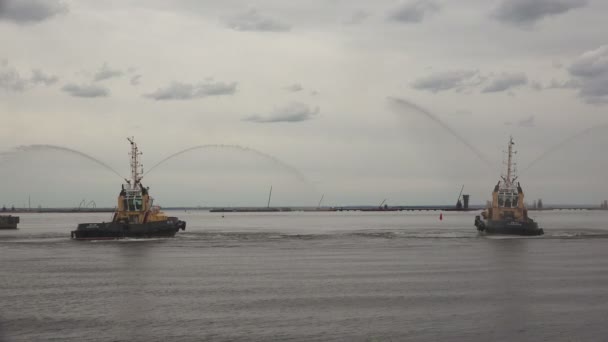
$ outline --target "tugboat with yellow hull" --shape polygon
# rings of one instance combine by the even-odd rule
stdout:
[[[186,222],[180,220],[176,217],[170,217],[160,211],[160,207],[153,205],[153,199],[149,194],[149,189],[141,184],[143,176],[143,168],[139,161],[140,152],[133,138],[128,138],[131,145],[130,159],[131,173],[131,179],[126,180],[118,197],[118,205],[111,222],[93,223],[80,223],[75,230],[71,232],[71,238],[78,240],[95,240],[129,238],[141,238],[174,237],[179,230],[185,230]]]
[[[502,180],[497,183],[492,193],[492,200],[491,205],[482,212],[480,216],[475,216],[475,225],[478,231],[485,234],[501,234],[514,235],[535,236],[544,234],[543,229],[538,227],[538,223],[528,217],[528,212],[524,204],[524,193],[519,182],[516,182],[517,178],[513,164],[513,147],[514,143],[511,137],[508,146],[507,156],[506,175],[502,176]]]

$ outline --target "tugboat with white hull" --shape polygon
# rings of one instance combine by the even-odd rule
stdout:
[[[502,180],[497,183],[492,193],[492,200],[491,205],[482,212],[480,216],[475,216],[475,225],[480,233],[489,234],[502,234],[532,236],[540,235],[544,234],[543,229],[538,227],[538,223],[528,217],[528,212],[524,204],[524,193],[519,182],[516,182],[517,178],[514,167],[513,158],[514,153],[513,148],[514,143],[511,137],[508,144],[506,171],[506,175],[501,176]]]
[[[127,138],[131,145],[130,159],[131,173],[131,179],[126,180],[118,197],[118,205],[111,222],[93,223],[80,223],[75,230],[71,232],[71,238],[78,240],[95,240],[129,238],[141,238],[174,237],[179,230],[185,230],[186,222],[180,220],[176,217],[170,217],[161,212],[159,207],[153,205],[153,199],[149,194],[149,189],[141,184],[143,176],[143,167],[138,160],[141,153],[138,149],[137,145],[132,138]]]

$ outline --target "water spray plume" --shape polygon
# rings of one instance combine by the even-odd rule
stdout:
[[[271,161],[282,168],[286,170],[303,183],[310,184],[306,178],[295,168],[282,161],[275,157],[260,151],[250,148],[237,145],[211,144],[199,145],[184,149],[168,156],[152,166],[143,174],[146,175],[159,166],[171,159],[186,153],[197,150],[208,149],[230,149],[254,154],[263,158]]]
[[[101,166],[115,174],[122,179],[124,179],[124,177],[114,169],[105,163],[85,153],[72,149],[60,146],[41,144],[33,144],[35,145],[19,146],[8,152],[1,153],[3,154],[1,155],[8,156],[14,155],[20,153],[40,151],[48,150],[52,150],[67,153],[81,157],[93,162]]]
[[[433,121],[447,131],[458,140],[463,144],[472,152],[477,156],[479,160],[486,164],[487,166],[491,167],[494,165],[483,154],[463,137],[457,133],[454,129],[445,123],[441,120],[435,115],[429,111],[411,102],[404,99],[393,97],[387,97],[389,103],[396,109],[402,112],[406,110],[409,111],[414,111],[425,116]]]
[[[608,123],[598,125],[587,128],[571,136],[552,146],[547,149],[531,162],[526,168],[521,171],[524,172],[528,170],[551,154],[558,150],[567,145],[571,142],[581,137],[586,135],[592,131],[598,129],[604,128],[608,128]]]

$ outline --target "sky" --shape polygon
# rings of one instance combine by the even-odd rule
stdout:
[[[273,187],[272,205],[316,205],[324,194],[323,205],[379,204],[386,198],[388,205],[454,204],[462,185],[474,204],[486,202],[503,169],[504,152],[510,135],[515,139],[519,177],[529,202],[542,197],[544,203],[598,204],[607,198],[608,94],[608,2],[601,0],[377,0],[239,1],[175,0],[68,1],[56,0],[0,0],[0,205],[70,206],[93,202],[98,206],[114,206],[122,181],[118,174],[82,155],[57,149],[61,146],[91,156],[124,176],[129,175],[127,137],[133,136],[140,147],[145,171],[175,152],[191,149],[156,167],[143,178],[159,205],[265,206],[269,188]]]

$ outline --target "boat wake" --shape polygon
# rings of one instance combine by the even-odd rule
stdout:
[[[49,244],[69,243],[73,244],[88,243],[108,244],[115,243],[127,244],[142,243],[201,242],[234,244],[291,241],[309,241],[338,240],[387,240],[454,239],[462,239],[477,240],[481,239],[498,240],[523,239],[603,239],[608,238],[608,230],[574,228],[555,230],[547,229],[546,234],[541,236],[493,235],[488,235],[467,229],[444,229],[414,230],[410,228],[402,230],[361,230],[332,232],[308,234],[271,231],[257,231],[253,232],[241,231],[187,231],[180,233],[173,238],[126,238],[102,240],[94,240],[76,241],[70,240],[69,234],[63,233],[34,233],[26,235],[0,235],[0,244]]]

